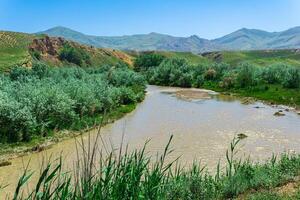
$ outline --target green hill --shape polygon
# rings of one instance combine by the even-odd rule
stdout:
[[[27,48],[28,46],[35,37],[35,36],[28,34],[23,33],[7,32],[1,31],[0,34],[0,71],[4,71],[8,68],[14,65],[19,65],[26,66],[30,65],[31,61],[31,57],[29,53]]]
[[[291,50],[267,50],[245,51],[231,51],[213,52],[201,54],[204,57],[210,60],[211,61],[220,62],[224,62],[234,66],[238,65],[239,63],[246,62],[252,63],[260,66],[264,66],[276,63],[282,63],[300,67],[300,51],[298,50],[293,49]]]
[[[248,62],[260,66],[267,66],[272,64],[279,63],[287,64],[293,66],[300,66],[300,51],[295,49],[289,50],[270,50],[236,51],[228,51],[212,52],[200,54],[195,54],[188,52],[175,52],[159,51],[155,51],[141,52],[144,53],[154,53],[162,55],[168,58],[181,58],[186,59],[189,63],[194,64],[202,63],[204,64],[208,64],[216,62],[222,62],[227,63],[234,67],[241,63]],[[134,57],[135,57],[140,53],[134,52],[130,52],[128,53]]]
[[[186,59],[189,63],[193,64],[206,63],[206,64],[214,62],[214,61],[205,57],[201,55],[196,54],[189,52],[182,52],[164,51],[146,51],[142,52],[130,51],[128,52],[126,52],[134,57],[136,57],[141,54],[145,54],[150,53],[159,54],[164,56],[167,58],[175,58]]]
[[[65,46],[69,46],[75,55],[79,54],[85,56],[88,61],[84,66],[100,66],[104,64],[115,64],[119,62],[124,62],[130,65],[132,64],[132,57],[123,52],[116,50],[110,49],[96,48],[89,46],[84,45],[61,38],[49,37],[45,35],[35,35],[23,33],[10,32],[4,31],[0,31],[0,71],[9,71],[11,67],[19,65],[17,66],[31,67],[33,60],[39,60],[47,63],[50,65],[60,66],[63,65],[76,65],[76,63],[68,62],[68,60],[64,60],[60,58],[60,53],[64,48]]]

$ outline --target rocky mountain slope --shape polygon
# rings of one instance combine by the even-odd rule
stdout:
[[[96,48],[91,46],[80,44],[76,42],[67,40],[61,37],[51,37],[44,35],[35,35],[23,33],[10,32],[4,31],[0,31],[0,71],[9,71],[10,67],[17,66],[31,67],[33,60],[39,60],[45,62],[51,65],[59,66],[64,65],[76,65],[76,63],[71,63],[65,60],[62,60],[60,56],[60,52],[67,46],[73,51],[79,52],[88,58],[89,62],[84,66],[100,66],[104,64],[115,64],[119,62],[124,62],[130,65],[132,64],[132,56],[120,51],[111,49],[103,48]]]
[[[84,34],[64,27],[55,27],[48,30],[37,33],[40,34],[46,34],[52,36],[58,36],[81,43],[91,45],[98,47],[103,47],[124,50],[134,50],[143,51],[147,50],[170,51],[186,52],[187,51],[196,53],[213,51],[228,50],[255,50],[300,48],[300,27],[296,27],[282,32],[270,32],[254,29],[248,29],[244,28],[219,38],[212,40],[203,39],[195,35],[188,37],[177,37],[156,33],[122,36],[116,36],[112,37],[106,36],[93,36]]]
[[[143,34],[123,36],[116,36],[112,37],[106,36],[94,36],[86,35],[76,31],[63,27],[54,27],[54,28],[38,33],[39,34],[46,34],[52,36],[57,36],[85,44],[92,45],[98,47],[112,48],[116,49],[125,50],[151,51],[155,50],[168,51],[196,52],[202,51],[201,52],[213,50],[218,50],[222,47],[213,42],[206,39],[202,39],[195,35],[188,37],[176,37],[168,35],[156,33]]]

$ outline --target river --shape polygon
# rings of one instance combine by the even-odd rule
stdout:
[[[262,161],[271,157],[273,153],[278,154],[285,152],[293,152],[300,153],[300,116],[294,112],[267,105],[260,102],[254,102],[247,104],[243,104],[239,98],[217,94],[211,91],[205,91],[193,89],[188,89],[152,86],[148,86],[145,100],[137,106],[135,110],[121,119],[102,128],[101,133],[101,140],[99,140],[99,146],[106,145],[106,148],[110,148],[118,149],[122,141],[129,145],[129,149],[133,149],[142,147],[147,139],[152,139],[147,146],[147,152],[151,155],[156,155],[157,152],[161,152],[171,135],[175,135],[170,147],[175,150],[167,159],[172,160],[180,156],[180,161],[182,165],[189,166],[194,160],[201,161],[202,164],[214,168],[219,160],[224,158],[225,153],[233,137],[240,133],[247,135],[248,137],[242,141],[240,148],[240,154],[251,157],[254,161]],[[7,192],[13,191],[18,179],[23,172],[24,167],[29,161],[29,168],[37,173],[43,159],[51,157],[54,159],[62,155],[66,168],[72,168],[77,157],[74,139],[68,139],[57,144],[45,151],[28,155],[18,158],[12,160],[12,165],[0,168],[0,185],[9,184],[0,196]],[[285,116],[274,116],[274,113],[280,110],[282,109]],[[97,134],[96,129],[90,132],[90,137],[94,140]],[[83,141],[87,142],[89,133],[83,135]]]

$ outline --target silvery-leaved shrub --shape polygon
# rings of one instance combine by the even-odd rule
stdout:
[[[0,133],[0,142],[11,142],[28,141],[33,136],[46,136],[52,130],[68,129],[74,126],[77,130],[76,122],[85,125],[84,119],[89,119],[92,123],[92,118],[111,111],[124,104],[129,104],[134,103],[143,99],[145,87],[145,81],[143,76],[139,75],[124,65],[104,67],[103,69],[84,69],[77,67],[48,68],[45,64],[38,63],[33,65],[33,69],[27,69],[20,67],[13,68],[10,74],[0,76],[0,124],[1,128]]]
[[[300,69],[293,67],[289,68],[288,68],[283,81],[283,86],[289,88],[299,88],[300,86]]]

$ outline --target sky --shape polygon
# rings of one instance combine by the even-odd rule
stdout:
[[[4,30],[33,33],[51,28],[55,26],[64,26],[90,35],[107,36],[142,34],[153,32],[168,34],[176,36],[184,36],[197,35],[204,38],[213,39],[232,32],[243,27],[261,29],[269,31],[281,31],[296,26],[300,26],[300,0],[0,0],[0,30]]]

